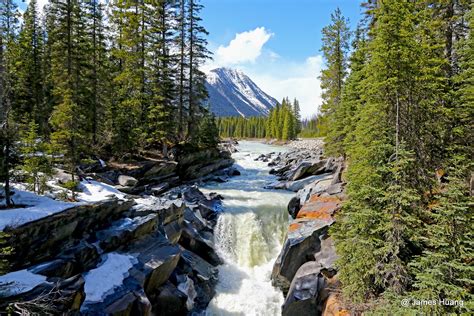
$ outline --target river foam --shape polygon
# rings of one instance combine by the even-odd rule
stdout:
[[[219,217],[214,232],[216,250],[225,263],[219,267],[219,279],[216,289],[216,295],[210,303],[206,315],[280,315],[283,302],[283,293],[271,285],[270,277],[273,264],[279,252],[285,235],[288,222],[287,204],[293,195],[288,192],[267,190],[263,189],[264,185],[275,180],[274,176],[267,174],[269,169],[266,163],[254,160],[258,155],[276,151],[282,151],[286,148],[251,142],[243,142],[238,146],[239,152],[234,155],[236,166],[241,172],[241,176],[237,176],[222,184],[207,185],[203,190],[217,192],[224,197],[223,205],[225,210]]]

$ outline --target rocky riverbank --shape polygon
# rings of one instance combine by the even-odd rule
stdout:
[[[226,181],[228,177],[238,175],[238,171],[232,168],[231,145],[225,145],[223,150],[210,150],[191,153],[177,153],[175,161],[150,159],[146,161],[123,164],[114,163],[106,164],[101,162],[87,169],[83,166],[82,181],[88,181],[115,189],[113,197],[97,198],[97,202],[68,206],[63,210],[19,224],[10,223],[3,229],[7,236],[6,244],[13,247],[13,251],[8,257],[11,267],[11,272],[0,277],[0,310],[5,312],[9,309],[19,313],[105,315],[183,315],[203,312],[214,295],[217,278],[217,267],[221,262],[214,249],[213,230],[218,214],[221,210],[221,197],[215,194],[204,194],[192,183],[204,181]],[[64,178],[57,181],[67,181],[69,174],[63,173]],[[89,190],[102,186],[84,186]]]
[[[296,192],[296,196],[288,203],[288,211],[293,219],[288,228],[288,232],[280,254],[273,267],[272,278],[273,285],[280,288],[285,295],[285,301],[282,307],[282,315],[349,315],[346,311],[342,309],[337,296],[338,283],[337,274],[334,263],[337,258],[333,240],[328,232],[331,225],[335,222],[334,215],[339,209],[344,198],[344,184],[340,178],[345,164],[342,160],[329,157],[324,157],[320,141],[300,141],[292,146],[296,149],[281,154],[259,157],[259,159],[268,161],[272,173],[278,176],[278,181],[269,185],[269,188],[290,190]]]

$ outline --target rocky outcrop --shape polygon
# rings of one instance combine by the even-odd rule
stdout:
[[[341,175],[343,167],[343,160],[331,158],[324,158],[320,149],[310,152],[304,150],[296,150],[273,157],[268,165],[273,166],[272,173],[278,176],[279,181],[270,185],[271,188],[291,190],[298,193],[288,203],[288,211],[293,219],[288,228],[288,232],[281,251],[274,265],[272,273],[272,283],[285,293],[285,302],[282,308],[282,315],[342,315],[345,311],[341,308],[342,304],[335,304],[338,283],[337,274],[334,263],[337,258],[333,241],[329,234],[329,228],[335,222],[334,215],[340,208],[344,197]]]
[[[157,197],[149,196],[132,200],[113,199],[90,205],[81,205],[27,224],[9,230],[9,242],[16,247],[11,259],[15,269],[22,269],[0,277],[0,282],[15,280],[2,285],[11,290],[0,290],[0,310],[4,310],[10,303],[15,303],[17,312],[24,306],[31,312],[31,302],[46,302],[39,312],[53,314],[73,313],[87,315],[183,315],[202,312],[212,298],[217,280],[217,265],[220,261],[214,250],[212,231],[221,208],[221,197],[215,194],[206,195],[193,186],[179,186]],[[24,279],[29,281],[24,285],[18,282]]]

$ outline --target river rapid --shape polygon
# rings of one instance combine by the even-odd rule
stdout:
[[[232,177],[227,183],[209,184],[200,189],[204,192],[216,192],[223,196],[223,212],[219,217],[214,232],[215,243],[218,255],[223,259],[224,264],[219,267],[219,279],[216,289],[216,295],[210,303],[206,315],[280,315],[284,298],[280,290],[272,286],[270,278],[273,264],[279,253],[287,230],[288,220],[287,205],[294,193],[281,190],[264,190],[265,185],[276,180],[274,176],[270,175],[267,163],[253,160],[261,154],[286,151],[285,147],[268,145],[255,142],[243,141],[237,147],[239,151],[233,154],[235,161],[235,166],[241,172],[240,176]]]

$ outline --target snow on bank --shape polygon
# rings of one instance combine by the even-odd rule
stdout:
[[[112,197],[116,197],[119,199],[125,199],[125,194],[121,192],[114,187],[110,185],[100,182],[92,180],[85,180],[80,183],[79,188],[81,192],[77,196],[77,200],[84,202],[97,202],[108,199]]]
[[[46,277],[41,275],[35,274],[25,269],[13,272],[0,276],[0,297],[7,297],[15,295],[29,291],[41,284],[46,282]]]
[[[18,226],[65,210],[78,205],[78,203],[74,203],[58,201],[45,196],[40,196],[31,192],[14,189],[14,194],[12,197],[13,202],[17,205],[26,205],[26,207],[12,209],[0,210],[0,230],[3,230],[7,226]],[[2,205],[4,205],[5,201],[2,201]]]
[[[75,206],[106,200],[112,197],[116,197],[120,199],[125,199],[125,194],[119,191],[112,186],[97,181],[85,180],[79,184],[79,189],[83,192],[77,193],[77,200],[80,202],[64,202],[45,196],[38,195],[29,191],[25,191],[23,186],[19,184],[14,185],[12,200],[15,205],[24,205],[25,207],[14,208],[10,209],[0,210],[0,231],[5,229],[6,225],[16,227],[24,224],[33,221],[58,213]],[[0,205],[5,205],[4,199]]]
[[[86,295],[84,304],[98,302],[102,301],[107,295],[112,292],[114,288],[122,285],[124,279],[129,275],[129,271],[137,261],[137,260],[134,256],[115,253],[109,253],[104,255],[102,263],[96,268],[91,270],[84,275],[85,283],[84,290]]]

